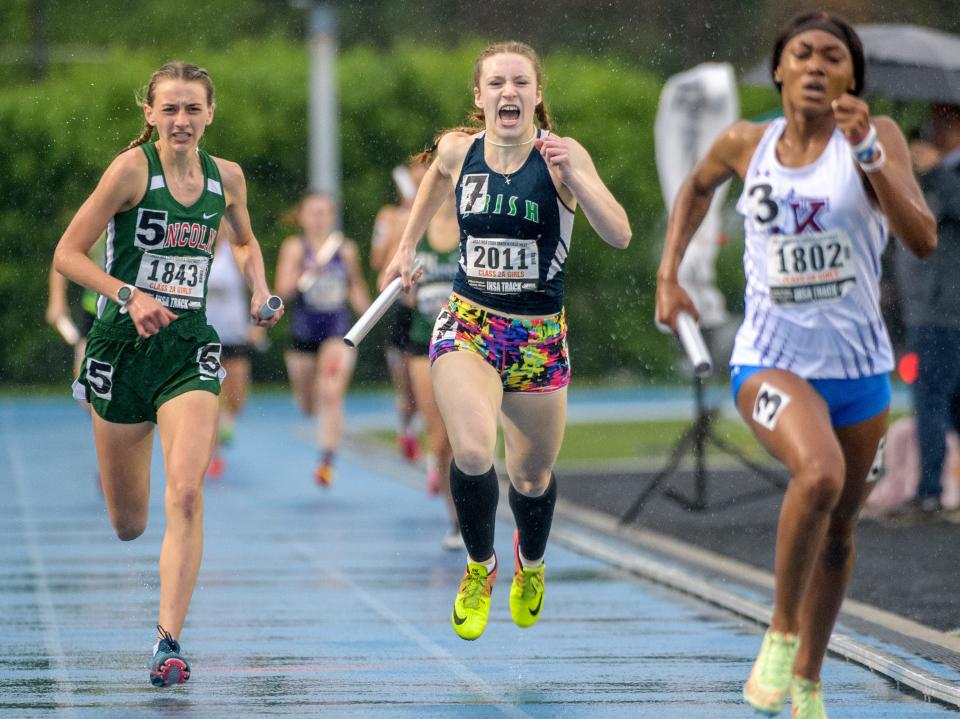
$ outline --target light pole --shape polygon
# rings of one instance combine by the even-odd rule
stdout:
[[[328,193],[333,196],[339,206],[342,195],[340,165],[337,87],[337,54],[336,17],[332,2],[325,0],[288,0],[292,6],[309,10],[308,23],[309,65],[308,88],[308,150],[309,160],[308,173],[310,189]]]

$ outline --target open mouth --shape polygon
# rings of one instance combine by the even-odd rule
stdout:
[[[171,137],[176,141],[189,141],[192,135],[188,132],[174,132]]]
[[[826,91],[826,86],[822,83],[814,81],[809,81],[811,82],[804,83],[802,88],[806,94],[824,94]]]
[[[520,109],[518,106],[511,104],[507,104],[499,108],[498,115],[501,122],[510,124],[519,120],[521,113]]]

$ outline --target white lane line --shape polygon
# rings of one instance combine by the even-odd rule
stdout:
[[[569,521],[556,520],[550,537],[567,548],[710,603],[765,625],[769,623],[772,612],[770,606],[713,585],[702,576],[681,566],[668,564],[654,558],[625,550],[598,537],[586,534]],[[828,648],[836,654],[908,686],[926,696],[954,706],[960,706],[960,685],[905,663],[895,656],[838,632],[833,632]],[[568,510],[567,515],[576,514]]]
[[[304,544],[298,544],[293,546],[297,554],[330,580],[350,589],[362,603],[393,625],[399,632],[418,645],[424,652],[440,660],[455,677],[472,691],[480,695],[493,707],[504,715],[513,719],[533,719],[530,715],[511,705],[504,704],[502,692],[495,691],[483,678],[471,671],[446,650],[421,632],[412,624],[337,568],[326,565],[315,557],[315,548]]]
[[[15,423],[9,403],[3,401],[0,405],[0,435],[5,453],[9,461],[18,506],[21,514],[24,544],[29,560],[31,572],[34,577],[34,586],[44,645],[51,666],[55,689],[53,700],[60,710],[67,710],[67,716],[74,716],[76,712],[70,704],[77,688],[70,679],[66,669],[67,664],[61,641],[57,617],[42,556],[37,539],[37,530],[29,508],[26,487],[26,470],[18,445],[13,441]]]

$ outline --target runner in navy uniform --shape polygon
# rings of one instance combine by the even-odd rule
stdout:
[[[573,139],[553,136],[541,93],[541,69],[536,53],[523,43],[496,44],[481,52],[474,69],[474,99],[484,126],[448,132],[436,143],[436,156],[420,186],[396,256],[384,273],[383,284],[400,275],[405,288],[412,286],[416,247],[433,215],[454,188],[461,233],[460,266],[451,297],[436,322],[430,349],[437,400],[453,449],[451,488],[469,558],[451,616],[455,632],[464,639],[477,639],[486,626],[497,563],[492,546],[499,487],[493,464],[498,415],[502,414],[511,507],[516,521],[514,578],[510,596],[511,615],[518,626],[532,626],[541,614],[544,585],[543,559],[557,492],[552,470],[563,436],[569,375],[563,307],[563,266],[569,250],[575,207],[580,204],[592,227],[608,244],[625,249],[631,236],[627,215],[600,179],[587,151]]]

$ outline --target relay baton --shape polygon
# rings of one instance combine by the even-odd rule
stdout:
[[[361,342],[374,326],[390,308],[402,292],[402,277],[397,277],[389,283],[347,333],[344,338],[345,345],[354,348]],[[414,266],[413,273],[414,277],[422,267],[418,260]]]
[[[68,316],[60,315],[55,322],[55,327],[65,341],[71,345],[76,345],[80,338],[80,332]]]
[[[713,370],[712,358],[706,345],[697,323],[689,313],[680,311],[677,315],[676,320],[677,334],[687,356],[693,367],[695,375],[701,378],[709,376]]]
[[[279,296],[272,295],[268,299],[260,308],[258,312],[259,319],[264,320],[270,319],[272,317],[284,306],[282,300]]]

